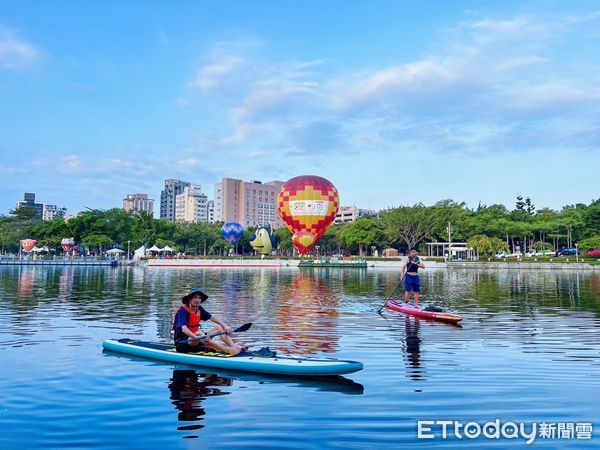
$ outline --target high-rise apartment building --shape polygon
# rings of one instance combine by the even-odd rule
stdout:
[[[209,200],[207,204],[207,206],[208,222],[213,223],[215,222],[215,205],[214,200]]]
[[[35,193],[24,193],[24,200],[16,202],[16,208],[24,207],[22,206],[33,208],[34,212],[35,212],[34,217],[37,218],[42,219],[43,215],[43,203],[35,203]]]
[[[224,178],[215,185],[215,197],[214,201],[215,215],[215,221],[232,222],[239,222],[245,227],[253,227],[270,223],[275,229],[284,226],[283,222],[277,212],[277,206],[276,202],[277,196],[284,182],[278,181],[272,181],[265,183],[258,181],[245,182],[237,179]]]
[[[175,216],[175,220],[178,222],[195,222],[208,221],[207,196],[201,192],[201,187],[197,185],[189,187],[185,187],[183,193],[176,195]]]
[[[60,207],[60,208],[55,205],[43,204],[43,213],[42,220],[52,220],[56,217],[60,217],[64,218],[66,216],[67,210],[65,207]]]
[[[191,183],[179,180],[170,179],[165,180],[164,188],[161,192],[160,217],[171,221],[175,221],[176,201],[176,196],[183,193],[185,187],[191,187]]]
[[[154,203],[154,199],[149,199],[147,194],[137,193],[135,194],[128,194],[126,198],[123,201],[123,209],[127,211],[144,211],[153,216]]]

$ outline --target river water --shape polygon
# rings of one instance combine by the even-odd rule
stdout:
[[[451,269],[425,271],[422,276],[423,303],[434,302],[462,314],[463,327],[405,317],[393,311],[376,312],[401,277],[399,271],[370,268],[366,270],[314,269],[215,269],[20,267],[0,267],[0,449],[43,448],[275,448],[341,448],[350,449],[415,448],[418,444],[442,448],[510,448],[526,446],[526,437],[469,438],[449,426],[446,440],[439,423],[433,424],[427,440],[418,439],[417,420],[475,422],[481,426],[497,420],[497,428],[508,422],[523,423],[528,434],[535,424],[535,448],[598,448],[600,434],[600,274],[559,271],[552,272],[517,270],[491,272]],[[101,347],[103,339],[129,337],[158,341],[169,340],[170,320],[183,294],[191,287],[200,287],[211,296],[204,306],[233,327],[252,321],[253,327],[237,339],[256,348],[268,345],[280,352],[363,361],[365,370],[343,377],[320,380],[246,374],[170,364],[104,352]]]

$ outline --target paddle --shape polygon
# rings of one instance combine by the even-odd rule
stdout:
[[[198,341],[203,340],[208,338],[212,338],[221,335],[226,334],[228,334],[224,331],[216,333],[210,335],[206,335],[194,338],[185,339],[183,340],[177,341],[177,343],[189,343]],[[247,331],[252,325],[252,323],[247,323],[237,328],[232,331],[234,333],[238,333]]]
[[[400,286],[406,274],[406,272],[404,272],[399,282],[394,289],[390,295],[385,301],[383,305],[379,308],[377,312],[380,313],[381,313],[381,311],[392,297],[396,291]]]

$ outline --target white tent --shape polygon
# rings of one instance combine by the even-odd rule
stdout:
[[[142,246],[134,251],[133,259],[136,260],[138,260],[146,256],[146,248],[143,244]]]
[[[175,250],[168,246],[166,246],[160,251],[169,252],[174,252]]]
[[[35,245],[31,251],[35,253],[38,253],[43,251],[43,249],[39,247],[36,246]]]
[[[105,253],[112,254],[117,254],[124,253],[124,250],[118,249],[119,248],[114,248],[109,250]]]
[[[146,250],[149,252],[159,252],[163,250],[161,249],[155,245],[150,248]]]

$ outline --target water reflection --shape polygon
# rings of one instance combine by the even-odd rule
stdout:
[[[178,411],[178,420],[182,422],[199,422],[203,420],[206,412],[202,405],[202,401],[209,397],[228,395],[231,393],[220,389],[222,387],[230,386],[234,383],[231,378],[224,377],[213,374],[200,374],[194,370],[181,370],[175,369],[173,373],[169,386],[170,396],[172,403]],[[200,423],[192,425],[186,425],[178,427],[178,430],[199,430],[205,426]],[[197,438],[197,436],[185,436]]]
[[[420,381],[424,379],[421,367],[420,350],[421,352],[420,321],[418,318],[406,315],[405,318],[405,344],[407,367],[408,374],[410,378],[416,381]]]
[[[327,282],[328,272],[319,272],[301,271],[292,279],[290,284],[279,289],[278,307],[276,314],[274,328],[277,337],[285,342],[285,346],[279,346],[278,350],[282,352],[307,355],[319,352],[331,353],[337,350],[340,333],[336,333],[338,314],[338,297]]]

